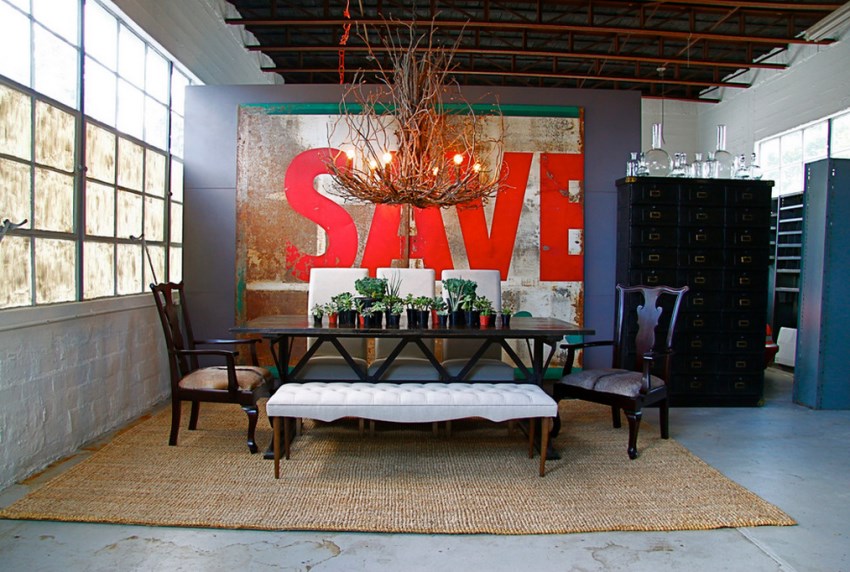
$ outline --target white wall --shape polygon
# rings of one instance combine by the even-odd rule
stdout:
[[[0,328],[0,483],[1,488],[37,471],[76,450],[81,444],[96,438],[138,416],[169,394],[168,369],[161,327],[151,295],[23,309],[3,310]]]
[[[850,30],[844,32],[841,40],[829,46],[810,46],[794,47],[777,55],[769,61],[790,64],[786,70],[756,70],[740,77],[736,80],[753,84],[749,89],[727,89],[712,93],[710,97],[722,99],[718,104],[664,101],[664,127],[666,143],[665,149],[670,152],[685,151],[691,160],[695,151],[708,152],[716,148],[716,126],[724,123],[727,127],[727,150],[735,154],[752,152],[756,141],[825,117],[850,107]],[[661,117],[661,101],[644,99],[642,103],[642,151],[651,147],[651,123],[659,122]]]

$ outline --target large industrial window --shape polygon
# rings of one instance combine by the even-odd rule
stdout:
[[[151,281],[180,280],[182,273],[182,177],[184,89],[198,80],[118,16],[108,3],[91,0],[0,0],[0,123],[0,219],[3,223],[0,247],[0,263],[4,276],[0,283],[0,308],[56,303],[141,293]]]
[[[804,191],[804,164],[826,158],[850,158],[850,112],[846,111],[836,115],[757,142],[758,155],[763,171],[763,178],[776,181],[773,190],[774,196]]]

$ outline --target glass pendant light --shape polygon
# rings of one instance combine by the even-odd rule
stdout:
[[[722,178],[727,179],[733,177],[733,167],[734,159],[733,155],[726,150],[726,125],[721,124],[717,126],[717,138],[716,142],[717,146],[714,155],[714,169],[713,178]]]

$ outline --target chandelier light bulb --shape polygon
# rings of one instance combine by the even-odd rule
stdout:
[[[472,168],[475,173],[479,173],[481,169],[481,164],[476,162],[473,166]]]
[[[432,171],[432,172],[435,177],[437,176],[439,172],[439,168],[438,167],[434,167]]]
[[[378,165],[376,161],[374,159],[370,159],[369,164],[369,166],[370,170],[374,170],[377,169]]]
[[[392,156],[389,152],[385,152],[382,156],[381,160],[383,165],[388,165],[392,160]]]
[[[456,165],[460,166],[463,162],[463,155],[462,155],[458,153],[454,155],[453,160]]]
[[[349,149],[346,151],[346,155],[349,161],[353,161],[355,157],[355,153],[353,149]]]

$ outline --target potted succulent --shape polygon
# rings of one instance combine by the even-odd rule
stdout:
[[[430,321],[430,310],[432,298],[428,296],[419,296],[413,299],[413,305],[414,309],[417,314],[417,318],[416,318],[418,327],[423,328],[427,328]]]
[[[315,304],[311,310],[311,312],[313,319],[313,323],[314,327],[322,327],[322,320],[324,312],[324,306],[319,304]]]
[[[408,294],[403,300],[404,305],[405,303],[406,311],[408,328],[415,328],[418,324],[418,320],[419,316],[416,310],[415,303],[416,298],[412,294]]]
[[[473,305],[475,309],[479,312],[480,319],[479,317],[481,327],[489,327],[492,314],[493,314],[493,309],[492,302],[484,296],[479,296],[474,300]]]
[[[448,305],[444,299],[439,296],[435,296],[431,301],[431,307],[436,317],[435,323],[441,328],[445,328],[447,326],[448,316]]]
[[[374,301],[382,299],[386,295],[388,279],[381,278],[365,277],[355,280],[355,289],[360,295],[368,300]]]
[[[404,310],[404,305],[400,298],[398,298],[388,306],[387,327],[390,328],[399,328],[401,316]]]
[[[354,302],[354,298],[352,294],[348,292],[344,292],[332,297],[332,301],[336,306],[338,317],[338,325],[342,327],[354,327],[356,320],[356,313]]]
[[[382,300],[379,300],[372,303],[370,307],[371,313],[371,319],[372,327],[381,328],[383,324],[383,320],[384,314],[388,308],[386,302]]]
[[[508,303],[504,303],[501,309],[501,325],[506,328],[510,326],[511,317],[513,314],[513,306]]]
[[[336,326],[337,324],[338,310],[336,304],[333,302],[329,302],[322,305],[323,312],[328,315],[328,322],[329,326]]]
[[[443,290],[448,300],[448,309],[450,313],[450,322],[454,325],[464,325],[462,302],[468,296],[474,296],[478,284],[474,281],[457,278],[449,278],[442,281]]]
[[[461,299],[459,304],[464,314],[464,322],[467,327],[479,327],[480,323],[479,318],[480,314],[475,307],[476,294],[466,294]]]

